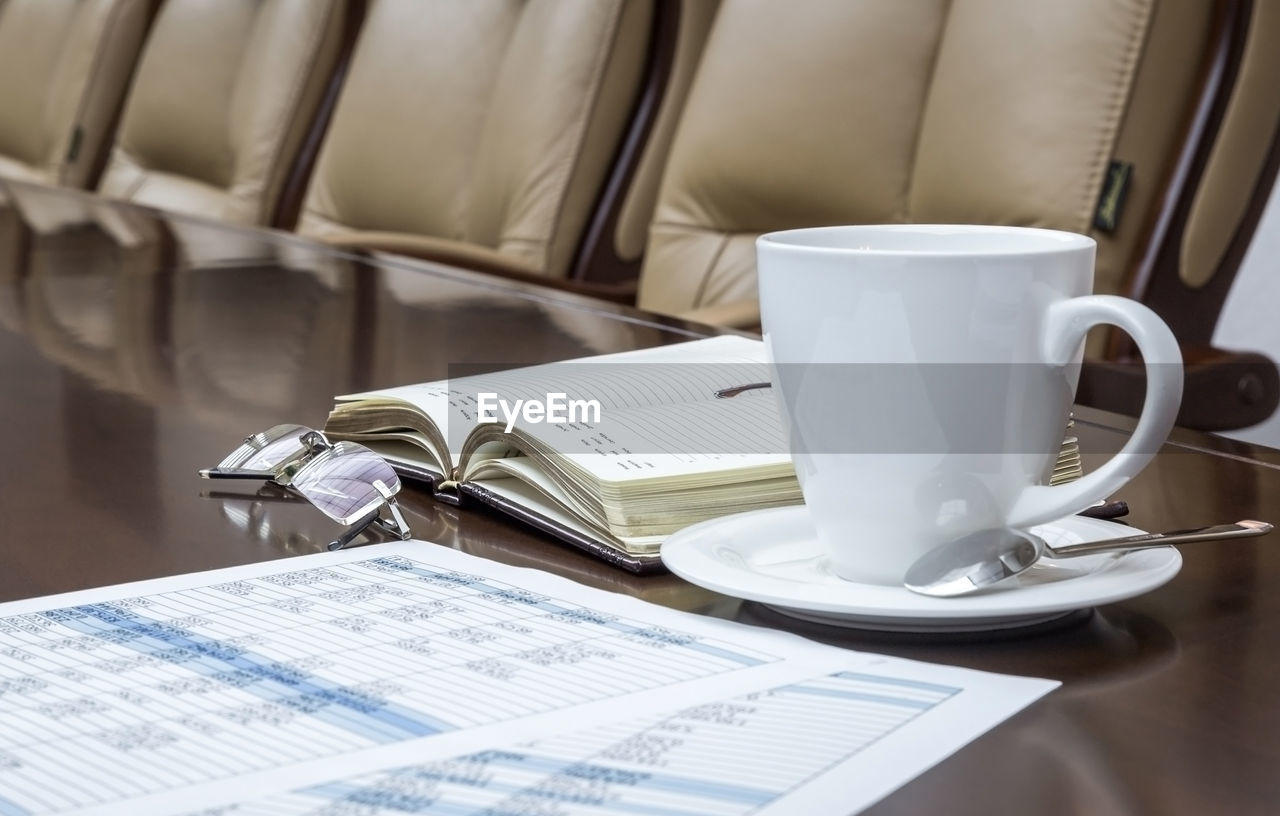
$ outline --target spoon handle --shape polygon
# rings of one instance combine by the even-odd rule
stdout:
[[[1143,549],[1195,542],[1262,535],[1274,528],[1270,523],[1251,520],[1243,520],[1236,523],[1213,525],[1204,527],[1160,533],[1143,534],[1046,548],[1045,555],[1052,558],[1067,557],[1119,550]]]

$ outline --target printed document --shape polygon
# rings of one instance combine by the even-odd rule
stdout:
[[[698,814],[849,813],[868,806],[1054,688],[1052,681],[995,675],[827,647],[789,634],[675,611],[533,570],[510,567],[420,541],[387,544],[0,604],[0,816],[55,813],[205,814],[602,813]]]

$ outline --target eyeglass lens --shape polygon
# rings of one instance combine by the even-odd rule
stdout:
[[[397,474],[385,460],[364,446],[347,442],[339,442],[320,452],[293,476],[292,486],[329,517],[340,523],[349,525],[369,514],[381,505],[385,499],[374,484],[381,481],[390,496],[396,494],[401,486]]]
[[[219,468],[274,473],[283,465],[307,454],[310,450],[303,442],[303,436],[314,431],[304,426],[293,424],[281,424],[249,437],[219,464]]]

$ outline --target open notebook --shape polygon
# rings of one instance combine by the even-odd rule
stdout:
[[[667,346],[337,397],[324,429],[332,438],[358,440],[383,453],[404,476],[429,482],[438,498],[453,502],[476,500],[519,518],[626,569],[643,572],[659,568],[658,548],[668,535],[689,524],[732,513],[802,501],[774,396],[769,389],[745,389],[727,398],[718,394],[769,379],[764,347],[759,340],[726,336]]]

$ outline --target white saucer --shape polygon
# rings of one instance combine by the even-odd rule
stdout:
[[[1183,559],[1175,548],[1167,547],[1041,562],[1007,584],[987,592],[959,598],[929,598],[898,587],[850,582],[831,573],[804,505],[747,512],[693,525],[672,535],[661,547],[662,560],[673,573],[695,584],[731,596],[756,601],[794,617],[830,624],[877,630],[931,632],[989,631],[1040,624],[1079,610],[1140,595],[1168,582],[1179,570]],[[1034,528],[1051,546],[1142,533],[1134,528],[1103,520],[1074,516]]]

